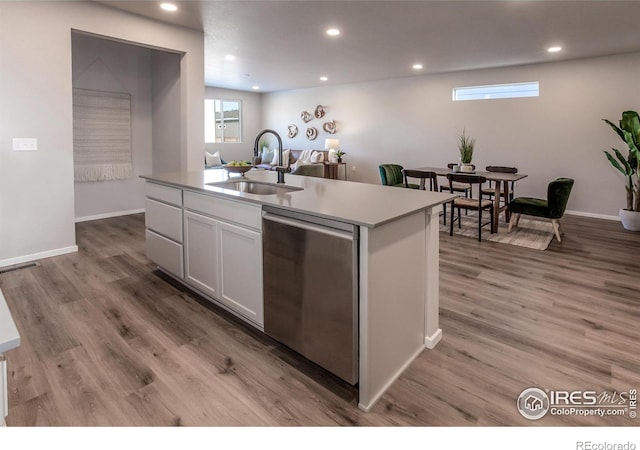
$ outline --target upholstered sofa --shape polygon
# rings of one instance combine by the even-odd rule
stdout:
[[[275,170],[277,165],[272,164],[272,160],[263,161],[262,157],[264,153],[256,155],[252,158],[252,163],[255,167],[267,170]],[[282,151],[289,150],[289,167],[293,166],[297,162],[301,155],[304,150],[298,149],[286,149]],[[328,150],[312,150],[323,154],[323,161],[328,161]],[[312,163],[313,164],[322,164],[322,162]],[[275,153],[279,152],[276,148]]]

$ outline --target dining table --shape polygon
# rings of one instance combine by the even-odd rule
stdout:
[[[493,219],[495,226],[495,231],[498,232],[498,226],[500,213],[504,211],[505,215],[505,221],[509,223],[510,215],[508,205],[510,186],[513,182],[526,178],[528,175],[520,173],[509,173],[484,171],[476,170],[472,172],[463,172],[459,171],[455,172],[451,168],[433,167],[420,167],[409,169],[410,170],[424,172],[433,172],[440,176],[445,177],[449,174],[454,173],[462,175],[469,175],[482,176],[488,181],[492,181],[494,186],[494,199],[499,199],[495,201],[498,204],[494,206]],[[500,200],[501,192],[504,197],[504,205],[500,206]],[[477,195],[481,195],[480,191]]]

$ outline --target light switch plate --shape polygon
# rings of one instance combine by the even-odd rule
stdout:
[[[13,151],[36,151],[38,148],[38,138],[13,138]]]

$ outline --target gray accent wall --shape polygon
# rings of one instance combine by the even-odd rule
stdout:
[[[0,75],[0,266],[12,264],[76,250],[73,163],[72,90],[72,30],[137,44],[156,49],[180,53],[180,153],[182,169],[194,170],[202,168],[202,145],[204,130],[204,42],[203,33],[154,21],[89,2],[17,2],[0,2],[0,54],[3,60]],[[12,138],[38,138],[38,150],[34,152],[12,152]]]
[[[515,166],[530,177],[518,182],[516,195],[545,197],[548,182],[562,175],[577,180],[567,209],[582,214],[616,219],[619,209],[625,207],[625,191],[622,177],[605,159],[602,150],[620,145],[619,138],[601,121],[602,117],[617,121],[624,109],[640,109],[640,84],[636,81],[640,69],[640,53],[506,68],[412,77],[375,82],[279,92],[263,95],[264,128],[273,128],[283,136],[285,147],[306,149],[322,148],[326,137],[338,138],[346,154],[350,180],[379,184],[378,165],[384,163],[398,163],[406,167],[441,166],[458,161],[457,136],[465,128],[468,135],[477,139],[473,162],[480,168],[490,165]],[[518,82],[540,81],[540,97],[532,98],[452,102],[453,87]],[[338,122],[338,132],[331,136],[321,130],[323,120],[314,119],[306,125],[299,117],[303,110],[312,112],[317,104],[325,106],[326,118]],[[319,131],[317,139],[310,142],[305,135],[306,126],[315,126]],[[299,135],[293,139],[286,138],[287,124],[298,125]]]

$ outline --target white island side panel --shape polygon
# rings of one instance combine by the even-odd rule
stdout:
[[[413,214],[375,228],[361,228],[360,255],[360,316],[359,407],[367,412],[425,347],[425,307],[427,280],[426,274],[427,268],[427,224],[432,213],[428,210]]]
[[[425,272],[425,331],[424,329],[425,346],[429,349],[433,349],[441,339],[442,335],[442,331],[439,326],[439,225],[439,218],[442,211],[442,205],[438,205],[426,212],[426,239],[425,256],[427,266]]]

